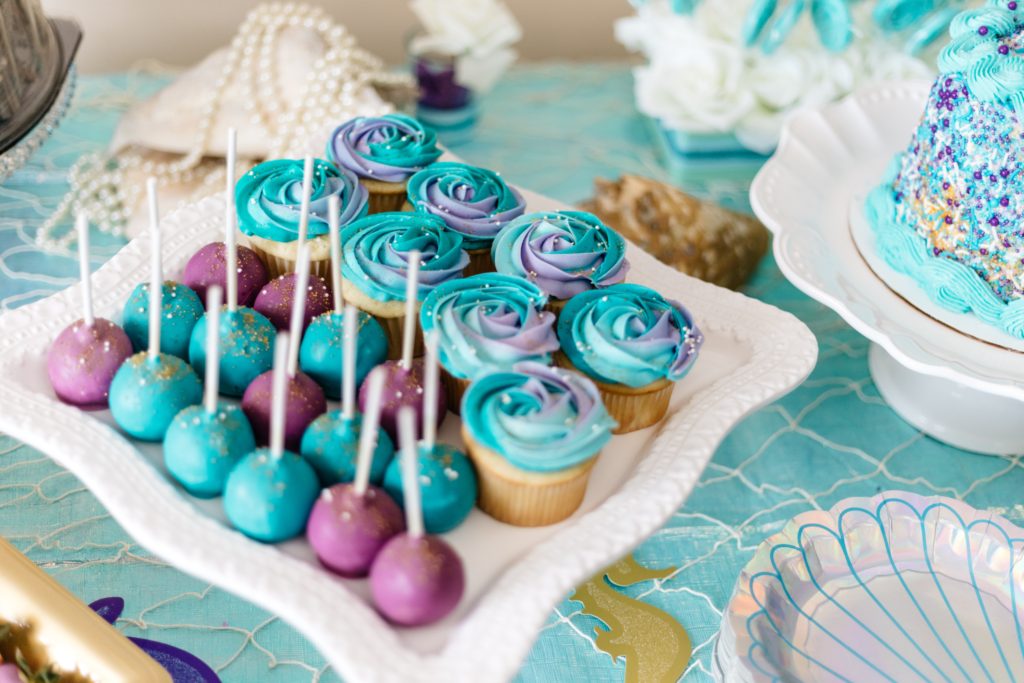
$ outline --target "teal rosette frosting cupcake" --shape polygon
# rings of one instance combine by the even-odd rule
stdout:
[[[304,160],[281,159],[260,163],[242,176],[235,186],[235,200],[240,229],[248,236],[250,244],[267,265],[272,278],[294,271],[297,258]],[[339,169],[320,158],[313,163],[310,210],[307,234],[311,255],[311,273],[324,277],[329,276],[328,201],[331,196],[337,196],[340,204],[339,224],[343,227],[367,214],[367,191],[351,172]]]
[[[479,507],[501,521],[522,526],[537,526],[555,523],[571,515],[578,507],[584,495],[591,468],[599,452],[609,442],[615,422],[602,403],[600,392],[590,380],[574,372],[531,362],[516,364],[513,370],[486,374],[474,381],[464,396],[462,408],[462,433],[470,456],[476,466],[480,487]]]
[[[327,143],[327,156],[337,165],[354,173],[369,193],[370,213],[400,210],[405,201],[407,182],[412,175],[435,162],[442,153],[437,144],[436,134],[415,119],[403,114],[388,114],[377,117],[357,117],[346,122],[334,130]]]
[[[560,364],[573,367],[596,381],[608,408],[620,425],[617,433],[623,433],[649,426],[660,420],[666,413],[674,384],[683,378],[693,366],[704,339],[688,311],[681,305],[644,286],[629,284],[621,284],[580,294],[567,303],[559,319],[557,329],[562,351],[558,358]]]
[[[429,293],[423,302],[420,313],[421,326],[425,334],[436,330],[439,335],[439,356],[450,408],[457,412],[464,392],[473,378],[490,371],[511,370],[518,362],[531,361],[550,364],[552,352],[558,350],[559,344],[554,329],[555,315],[543,310],[548,296],[533,284],[521,278],[494,273],[483,273],[474,276],[444,283]]]
[[[374,316],[383,328],[388,339],[389,359],[400,357],[404,319],[406,285],[409,253],[420,251],[418,300],[422,301],[431,290],[445,282],[462,277],[469,259],[462,245],[461,236],[448,230],[439,218],[407,212],[389,212],[370,215],[351,224],[342,231],[342,268],[344,297],[363,311]],[[416,353],[422,353],[422,340]]]
[[[520,193],[508,185],[493,171],[456,162],[440,162],[432,165],[410,178],[407,191],[408,201],[417,212],[438,216],[453,231],[463,236],[465,247],[473,259],[468,275],[493,270],[490,254],[492,242],[500,230],[511,220],[523,214],[525,203]]]
[[[551,307],[557,312],[565,301],[578,294],[624,281],[629,265],[625,256],[626,244],[622,237],[593,214],[580,211],[558,211],[526,214],[510,222],[496,237],[491,251],[498,272],[523,277],[535,284],[552,297]]]

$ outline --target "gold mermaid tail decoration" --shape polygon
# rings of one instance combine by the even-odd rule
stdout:
[[[612,586],[626,587],[668,576],[674,571],[673,567],[658,570],[641,567],[631,555],[597,574],[577,588],[570,598],[583,603],[583,612],[600,620],[607,628],[595,628],[595,640],[597,647],[616,659],[623,658],[626,666],[625,683],[668,683],[677,681],[685,671],[692,652],[692,646],[688,633],[671,615],[655,607],[625,595]]]

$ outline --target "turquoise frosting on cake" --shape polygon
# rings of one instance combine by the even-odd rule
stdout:
[[[868,197],[865,209],[883,259],[893,268],[915,279],[932,300],[944,308],[961,313],[967,312],[1015,337],[1024,338],[1024,180],[1024,127],[1017,104],[1024,101],[1024,14],[1016,2],[1000,2],[958,14],[951,27],[952,40],[939,59],[941,74],[931,89],[920,124],[905,151],[897,156],[881,183]]]
[[[704,340],[686,308],[643,285],[619,284],[600,290],[593,290],[576,296],[568,302],[559,317],[558,332],[563,351],[577,368],[600,381],[641,388],[663,378],[676,382],[689,373]]]
[[[447,229],[441,220],[433,216],[408,212],[386,212],[367,216],[350,225],[342,231],[343,257],[343,275],[365,293],[378,301],[404,301],[409,253],[414,250],[420,251],[420,261],[418,299],[422,300],[433,288],[444,282],[460,277],[470,260],[460,235]]]
[[[236,183],[235,200],[240,229],[246,234],[278,242],[292,242],[298,238],[301,208],[304,160],[280,159],[263,162],[244,174]],[[314,159],[309,220],[307,228],[309,238],[328,233],[328,201],[331,196],[339,197],[341,211],[339,224],[343,227],[367,213],[368,192],[351,171],[339,169],[323,159]]]
[[[951,41],[941,52],[938,62],[942,74],[962,74],[973,96],[986,102],[1004,102],[1016,110],[1024,101],[1024,62],[1021,32],[1022,11],[1019,3],[1002,0],[991,0],[987,6],[960,12],[950,24]]]
[[[557,472],[582,464],[596,455],[609,441],[616,422],[606,411],[597,387],[588,379],[577,373],[530,362],[519,363],[513,371],[489,373],[476,379],[465,393],[461,409],[461,417],[472,438],[520,469],[536,472]]]
[[[425,298],[420,312],[421,326],[425,333],[437,330],[439,334],[439,356],[441,364],[453,375],[466,380],[489,370],[511,370],[516,363],[531,360],[549,364],[552,352],[560,347],[554,331],[555,314],[542,310],[549,298],[537,286],[519,277],[494,273],[484,273],[467,278],[446,282],[435,289]]]

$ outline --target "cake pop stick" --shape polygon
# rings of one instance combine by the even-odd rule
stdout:
[[[419,250],[412,250],[408,256],[408,266],[406,288],[405,315],[405,322],[403,334],[402,359],[402,367],[407,370],[411,369],[412,365],[417,319],[418,282],[421,256]]]
[[[423,538],[424,528],[422,506],[420,494],[418,444],[416,439],[415,418],[415,412],[410,407],[405,407],[399,412],[400,453],[403,477],[403,489],[407,531],[408,535],[415,539]]]
[[[92,327],[95,320],[93,312],[91,286],[91,271],[89,261],[89,229],[87,214],[81,213],[76,216],[76,230],[78,238],[78,250],[82,295],[83,319],[85,327]]]
[[[308,245],[303,244],[299,250],[295,284],[295,293],[290,324],[290,337],[291,341],[287,361],[287,368],[288,376],[294,378],[298,371],[298,363],[299,351],[304,324],[304,319],[306,298],[305,294],[308,287],[310,264],[310,255]]]
[[[425,448],[432,451],[436,442],[437,428],[437,414],[438,406],[437,399],[439,379],[438,348],[438,333],[434,330],[425,338],[425,361],[423,428],[423,444]]]
[[[376,370],[368,376],[368,397],[361,430],[358,448],[356,475],[354,485],[356,494],[362,496],[366,493],[369,482],[372,458],[378,440],[380,412],[385,376],[382,371]]]
[[[271,398],[271,414],[269,447],[272,458],[278,460],[284,455],[285,429],[285,411],[286,391],[288,382],[287,365],[291,345],[288,333],[280,333],[276,339],[273,369],[273,376]]]
[[[331,270],[331,281],[334,298],[334,313],[340,315],[345,307],[342,286],[340,230],[339,222],[340,208],[340,198],[336,195],[331,195],[328,200],[328,212]]]
[[[308,233],[308,224],[312,190],[313,156],[306,155],[304,162],[302,190],[300,209],[300,217],[298,229],[298,248],[301,249],[306,244]]]
[[[225,275],[227,303],[228,312],[233,313],[237,310],[238,300],[236,224],[237,218],[234,197],[236,155],[237,151],[237,133],[235,128],[229,128],[228,132],[226,162],[225,207]]]
[[[358,310],[351,304],[345,307],[343,321],[343,346],[342,397],[343,401],[342,410],[343,417],[347,419],[354,417],[356,408],[356,342],[358,337],[359,325]]]
[[[162,270],[161,239],[157,198],[157,184],[155,178],[149,178],[146,184],[147,190],[151,240],[151,266],[149,296],[149,314],[148,353],[150,361],[155,361],[160,354],[160,343],[162,304]]]
[[[219,391],[220,351],[219,347],[220,313],[222,294],[221,288],[217,285],[208,288],[207,297],[206,362],[204,388],[204,408],[208,414],[216,413]]]

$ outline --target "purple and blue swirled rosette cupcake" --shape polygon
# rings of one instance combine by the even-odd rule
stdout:
[[[551,354],[560,348],[554,329],[555,315],[543,310],[548,298],[537,286],[518,277],[493,273],[484,273],[473,276],[444,283],[429,293],[423,303],[420,313],[421,326],[425,334],[435,331],[439,334],[439,357],[450,409],[457,413],[464,393],[472,380],[487,372],[512,369],[519,362],[532,361],[547,365],[551,363]]]
[[[615,421],[603,405],[600,392],[591,380],[575,372],[524,361],[511,370],[488,373],[474,380],[464,396],[461,413],[463,438],[479,479],[479,508],[498,520],[519,526],[540,526],[556,523],[571,515],[579,506],[584,496],[590,472],[601,450],[610,440]]]
[[[522,277],[534,283],[550,296],[549,307],[557,313],[564,306],[564,302],[581,293],[623,282],[629,267],[625,254],[627,245],[622,237],[593,214],[580,211],[557,211],[526,214],[511,222],[498,234],[492,247],[492,254],[497,272]]]
[[[327,142],[327,156],[336,165],[355,174],[369,193],[369,213],[400,211],[405,201],[407,183],[410,177],[434,163],[441,155],[435,133],[414,118],[401,114],[389,114],[377,117],[356,117],[337,127]]]
[[[667,412],[674,385],[691,371],[703,342],[703,337],[689,312],[681,305],[644,286],[632,284],[619,284],[604,289],[585,292],[570,300],[560,314],[557,329],[562,351],[555,356],[558,364],[573,368],[593,379],[601,391],[606,407],[619,423],[617,433],[626,433],[647,427],[661,420]]]
[[[405,318],[406,283],[410,255],[414,250],[420,252],[420,262],[417,298],[421,303],[429,292],[439,285],[462,277],[469,259],[462,245],[461,236],[448,230],[438,218],[408,212],[387,212],[368,216],[350,225],[341,233],[343,288],[344,299],[378,320],[388,338],[388,359],[400,358]],[[418,334],[415,355],[423,355],[422,338]]]
[[[259,163],[240,178],[235,187],[235,201],[240,230],[247,236],[251,247],[267,266],[271,279],[294,271],[297,257],[304,167],[304,160],[280,159]],[[314,159],[307,235],[311,260],[311,273],[321,277],[329,277],[328,204],[330,196],[337,196],[340,204],[339,225],[343,227],[367,213],[367,192],[351,172],[338,169],[323,159]]]
[[[525,201],[519,192],[505,183],[498,174],[490,170],[454,162],[439,162],[416,174],[409,181],[407,193],[408,201],[415,211],[440,217],[449,229],[461,235],[472,260],[467,275],[494,270],[491,254],[493,239],[508,222],[522,215],[525,210]]]

